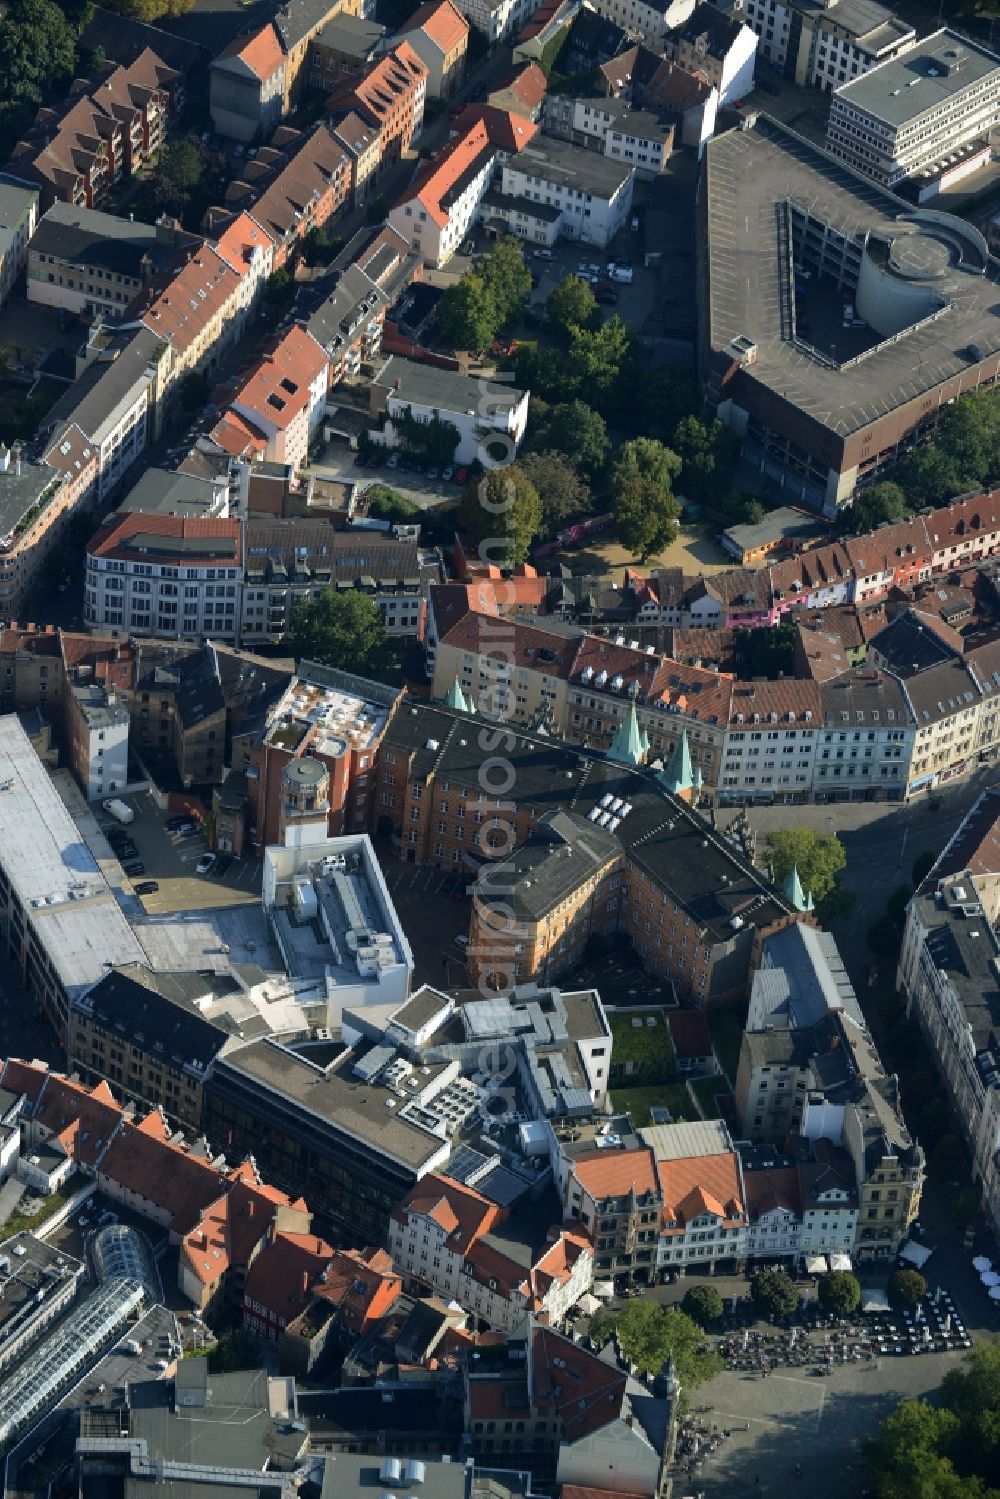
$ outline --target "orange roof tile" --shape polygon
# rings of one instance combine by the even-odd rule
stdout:
[[[197,539],[203,542],[217,540],[220,544],[216,556],[203,549],[198,558],[205,564],[239,566],[241,559],[241,529],[239,520],[224,518],[207,519],[156,515],[139,512],[126,512],[113,515],[98,531],[88,544],[88,554],[95,556],[139,559],[147,553],[137,550],[137,545],[145,545],[145,538],[161,538],[164,544],[163,550],[156,553],[158,562],[170,554],[169,541],[175,541],[179,545],[186,539]],[[191,565],[195,559],[179,550],[175,555],[187,565]]]
[[[270,80],[283,66],[285,54],[273,23],[269,22],[248,39],[237,37],[219,55],[219,60],[235,57],[241,61],[262,81]]]
[[[206,243],[167,282],[152,292],[144,310],[138,314],[143,325],[169,342],[176,352],[184,353],[214,318],[225,310],[236,295],[241,274]]]
[[[309,1302],[314,1285],[334,1251],[324,1240],[310,1233],[289,1233],[281,1230],[258,1255],[247,1275],[244,1291],[244,1304],[253,1301],[274,1313],[275,1328],[282,1328],[299,1316]]]
[[[246,212],[240,212],[217,239],[214,248],[222,259],[241,275],[250,267],[255,251],[265,251],[274,245],[272,239],[258,223]]]
[[[296,325],[289,329],[263,358],[257,368],[235,396],[233,404],[244,408],[237,414],[252,424],[254,415],[280,430],[287,428],[309,403],[311,398],[311,385],[327,368],[329,361],[325,352],[311,335],[302,327]]]
[[[575,1159],[573,1166],[574,1175],[596,1202],[611,1197],[623,1196],[633,1191],[638,1195],[660,1192],[660,1184],[654,1152],[647,1147],[637,1150],[599,1149],[591,1156]]]
[[[469,38],[469,23],[451,0],[429,0],[413,13],[406,24],[405,31],[422,29],[444,54],[448,54]]]
[[[740,1193],[739,1172],[735,1151],[715,1154],[662,1160],[658,1163],[663,1194],[663,1220],[666,1230],[682,1227],[705,1211],[721,1218],[727,1225],[744,1217],[744,1208]]]
[[[499,1215],[497,1207],[471,1188],[442,1175],[430,1174],[421,1180],[393,1211],[392,1217],[401,1223],[405,1223],[408,1212],[432,1218],[449,1235],[449,1248],[464,1254],[481,1234],[488,1231]]]

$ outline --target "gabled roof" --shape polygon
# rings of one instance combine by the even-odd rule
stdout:
[[[435,43],[445,56],[469,36],[469,23],[451,0],[428,0],[409,17],[402,30],[403,34],[420,29]]]
[[[139,312],[138,319],[150,330],[168,341],[176,353],[184,353],[203,332],[212,319],[230,307],[237,293],[241,274],[209,246],[204,244],[170,280],[151,292],[144,309]]]
[[[424,1177],[392,1212],[393,1219],[404,1224],[408,1213],[429,1217],[445,1231],[449,1250],[464,1255],[479,1236],[487,1231],[497,1218],[498,1207],[473,1189],[437,1173]]]
[[[337,178],[349,173],[349,158],[343,146],[333,138],[327,125],[321,121],[309,134],[293,139],[294,151],[275,152],[277,172],[252,206],[253,217],[277,244],[296,231],[312,198],[322,196]]]
[[[32,1112],[33,1122],[60,1138],[68,1154],[80,1164],[93,1167],[100,1162],[111,1142],[118,1136],[123,1123],[123,1111],[115,1101],[107,1083],[103,1081],[90,1090],[56,1073],[49,1073]]]
[[[249,38],[237,37],[222,51],[211,66],[229,71],[245,70],[262,82],[268,81],[284,67],[285,54],[275,26],[269,21]]]
[[[625,1150],[607,1147],[594,1150],[593,1155],[575,1159],[573,1163],[573,1174],[593,1199],[598,1202],[608,1198],[624,1197],[632,1193],[639,1197],[649,1194],[660,1195],[660,1184],[654,1152],[648,1147],[635,1150]]]
[[[251,423],[266,423],[280,430],[286,429],[299,414],[310,405],[312,398],[311,386],[325,371],[329,362],[326,353],[306,330],[294,324],[262,357],[260,363],[233,399],[233,405],[239,408],[238,414]]]
[[[280,1231],[260,1253],[249,1270],[244,1287],[244,1302],[255,1302],[273,1312],[278,1326],[285,1326],[302,1313],[310,1299],[313,1287],[334,1251],[324,1240],[310,1233],[292,1233]]]
[[[665,1232],[680,1232],[696,1217],[708,1213],[720,1219],[727,1227],[743,1220],[745,1215],[740,1186],[738,1157],[734,1151],[713,1155],[703,1155],[660,1160],[658,1164],[662,1183],[664,1204],[662,1220]]]
[[[172,1145],[126,1121],[99,1163],[99,1173],[128,1192],[165,1211],[172,1232],[186,1235],[211,1205],[217,1203],[225,1188],[225,1178],[219,1169],[204,1158]]]
[[[206,564],[238,566],[241,559],[241,529],[239,520],[223,518],[208,519],[153,515],[140,512],[126,512],[112,515],[88,542],[88,555],[134,560],[150,557],[160,562],[171,556],[181,557],[188,566],[200,561]]]
[[[274,246],[271,238],[248,213],[241,212],[229,224],[215,242],[216,253],[241,276],[250,268],[254,255]]]

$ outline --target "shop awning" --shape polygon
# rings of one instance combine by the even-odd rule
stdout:
[[[887,1293],[880,1289],[872,1289],[864,1292],[862,1303],[862,1310],[867,1313],[881,1312],[889,1309],[889,1303]]]
[[[614,1296],[614,1284],[610,1281],[598,1281],[593,1284],[592,1291],[595,1296],[604,1299],[612,1299]]]
[[[808,1256],[805,1261],[806,1269],[809,1274],[822,1274],[826,1272],[828,1267],[826,1256]]]
[[[591,1316],[596,1312],[601,1309],[601,1303],[595,1296],[588,1292],[582,1296],[577,1304],[582,1312],[586,1315]]]
[[[852,1267],[851,1259],[849,1255],[842,1253],[837,1253],[830,1256],[830,1268],[834,1271],[851,1271]]]
[[[920,1270],[931,1256],[932,1250],[910,1240],[899,1252],[899,1258],[912,1264]]]

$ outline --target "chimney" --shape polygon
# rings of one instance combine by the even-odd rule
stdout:
[[[310,1281],[310,1277],[308,1271],[302,1271],[302,1291],[303,1295],[307,1295],[309,1291]]]
[[[255,1202],[252,1197],[248,1200],[247,1209],[247,1215],[250,1219],[254,1216],[255,1208]]]
[[[394,388],[398,393],[401,389],[401,379],[397,377]]]
[[[839,1048],[840,1040],[839,1035],[833,1035],[830,1040],[830,1051],[834,1051]]]
[[[15,475],[20,477],[21,471],[21,446],[19,442],[12,445],[12,453],[14,460]]]

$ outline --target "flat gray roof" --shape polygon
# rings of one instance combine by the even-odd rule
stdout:
[[[892,126],[898,127],[946,104],[958,94],[1000,73],[1000,58],[975,42],[945,28],[918,42],[894,58],[880,64],[834,91],[833,100],[863,111]]]
[[[913,28],[876,0],[833,0],[832,4],[817,0],[795,0],[794,8],[807,15],[825,14],[833,25],[857,39],[865,39],[869,51],[913,32]]]
[[[64,804],[15,715],[0,715],[0,863],[49,956],[55,972],[71,998],[105,975],[110,965],[144,961],[145,955],[82,834]]]
[[[183,472],[151,467],[145,471],[141,478],[128,493],[117,508],[122,512],[140,512],[152,514],[206,518],[216,513],[216,495],[218,490],[227,488],[223,478],[213,480]]]
[[[606,199],[611,199],[634,172],[631,166],[583,147],[547,136],[536,136],[517,156],[504,163],[504,173],[518,174],[569,187]]]
[[[22,185],[0,177],[0,231],[10,233],[16,230],[31,205],[32,200],[37,200],[39,196],[39,188],[26,185]]]
[[[371,1150],[417,1170],[424,1169],[448,1146],[446,1141],[402,1117],[386,1103],[396,1096],[377,1082],[362,1083],[353,1072],[354,1053],[345,1053],[326,1071],[271,1039],[262,1039],[225,1053],[226,1067],[256,1081],[302,1109],[369,1146]],[[429,1075],[420,1077],[424,1087],[449,1064],[429,1064]]]
[[[928,214],[863,178],[779,122],[759,114],[706,143],[701,191],[707,194],[708,234],[698,253],[707,257],[709,307],[706,333],[713,356],[724,357],[735,339],[748,338],[757,348],[756,362],[741,372],[833,432],[844,437],[921,397],[960,373],[968,373],[970,387],[978,362],[968,351],[974,345],[986,361],[1000,352],[1000,265],[990,257],[981,276],[954,265],[939,284],[949,309],[935,320],[904,332],[895,342],[882,344],[861,361],[843,369],[810,354],[782,334],[782,277],[789,273],[778,251],[776,211],[785,204],[860,244],[872,233],[891,238],[907,234],[956,261],[959,242],[973,255],[977,230],[952,215]]]
[[[375,385],[386,388],[401,401],[411,401],[448,411],[473,413],[482,409],[483,397],[488,397],[491,409],[495,411],[512,411],[519,403],[525,393],[511,385],[487,384],[485,390],[480,379],[392,355],[375,378]]]
[[[58,472],[48,465],[22,459],[17,466],[12,459],[6,471],[0,472],[0,546],[13,538],[14,532],[24,516],[38,501],[46,489],[58,483]]]

